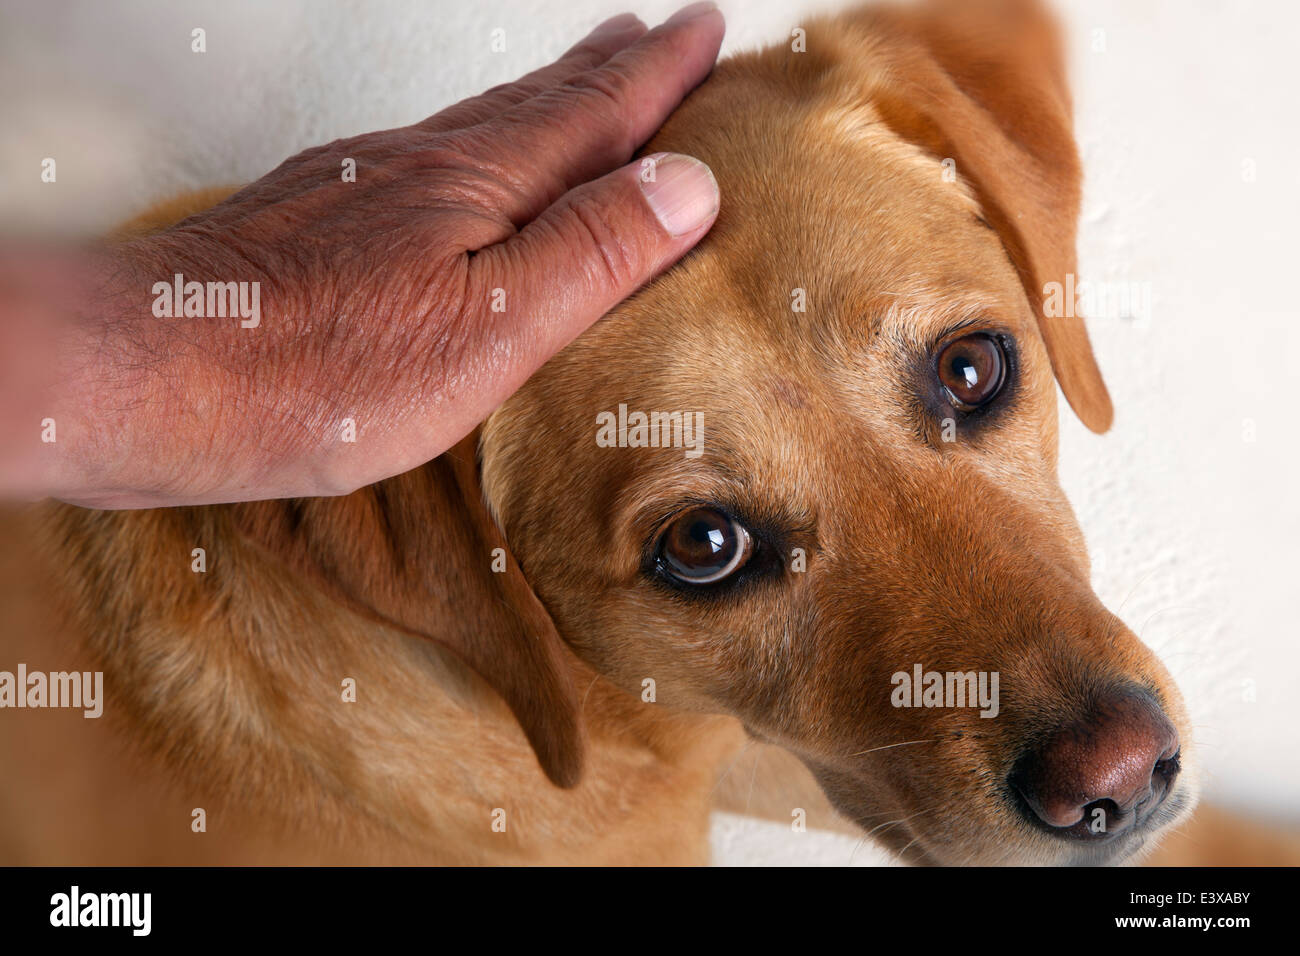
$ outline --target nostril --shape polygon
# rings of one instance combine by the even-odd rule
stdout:
[[[1180,771],[1181,749],[1176,749],[1174,754],[1170,757],[1159,760],[1155,765],[1153,775],[1162,778],[1166,784],[1171,783]]]
[[[1019,760],[1007,781],[1020,799],[1025,815],[1059,835],[1074,839],[1104,839],[1145,821],[1166,799],[1179,772],[1181,756],[1177,732],[1152,696],[1142,692],[1129,692],[1105,698],[1094,707],[1088,717],[1062,727]]]
[[[1144,820],[1161,805],[1172,789],[1174,781],[1181,769],[1181,750],[1175,745],[1173,755],[1157,760],[1152,770],[1151,783],[1148,798],[1138,804],[1137,810],[1140,815],[1139,823]]]

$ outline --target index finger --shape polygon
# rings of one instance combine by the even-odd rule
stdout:
[[[414,127],[430,132],[443,132],[477,124],[581,72],[598,66],[646,32],[646,28],[637,17],[629,13],[608,19],[563,54],[559,59],[516,80],[457,103],[418,123]]]
[[[596,68],[575,75],[480,124],[457,133],[457,149],[509,187],[508,207],[500,210],[518,225],[526,224],[573,187],[594,179],[629,161],[635,150],[649,139],[687,94],[708,75],[717,57],[726,24],[715,4],[707,0],[686,7]]]

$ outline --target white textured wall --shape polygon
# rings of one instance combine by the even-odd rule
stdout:
[[[1300,764],[1295,757],[1300,637],[1296,550],[1300,537],[1294,404],[1300,393],[1300,334],[1294,292],[1300,200],[1300,139],[1296,117],[1298,5],[1281,2],[1079,0],[1062,6],[1070,26],[1079,135],[1088,176],[1080,248],[1084,278],[1138,283],[1152,294],[1149,316],[1095,320],[1092,333],[1119,412],[1113,432],[1098,438],[1064,415],[1062,473],[1097,560],[1096,584],[1103,598],[1164,657],[1189,696],[1212,796],[1283,817],[1300,817]],[[336,137],[406,123],[551,59],[597,20],[624,8],[610,0],[451,3],[447,0],[223,2],[5,2],[0,5],[0,206],[2,227],[100,229],[151,200],[187,187],[249,180],[300,148]],[[880,862],[880,854],[857,841],[825,834],[793,835],[786,827],[721,816],[713,840],[720,862]],[[786,0],[723,1],[730,23],[725,51],[783,37],[798,21]],[[37,182],[43,156],[59,160],[57,190]],[[659,0],[634,6],[651,23],[672,10]],[[189,30],[207,29],[208,53],[189,53]],[[507,52],[489,53],[489,32],[506,28]],[[1254,682],[1256,701],[1243,699],[1247,680]]]

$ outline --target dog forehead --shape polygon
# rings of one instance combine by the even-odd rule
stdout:
[[[831,113],[819,127],[823,141],[806,149],[807,167],[798,177],[776,162],[748,162],[742,169],[723,168],[724,211],[713,231],[690,256],[624,307],[607,333],[640,339],[659,356],[653,378],[672,396],[757,393],[783,407],[802,410],[846,385],[855,394],[872,387],[873,365],[927,349],[943,331],[973,320],[988,319],[1018,332],[1030,319],[1020,283],[995,234],[977,220],[978,210],[964,188],[943,181],[940,164],[884,133],[883,156],[877,154],[877,140],[844,133],[845,113]]]
[[[863,342],[885,326],[887,317],[907,314],[911,323],[947,322],[955,310],[1020,312],[1024,293],[998,236],[983,220],[979,204],[953,167],[902,139],[875,119],[872,107],[814,106],[798,117],[774,123],[770,138],[781,145],[740,151],[733,142],[708,155],[723,192],[719,221],[695,252],[651,289],[651,296],[691,307],[671,311],[673,321],[691,323],[693,314],[727,321],[733,334],[750,342],[754,336],[771,336],[791,347]]]
[[[777,124],[788,140],[799,144],[797,165],[788,150],[742,151],[726,148],[709,156],[723,190],[722,210],[714,228],[691,254],[579,341],[595,346],[605,364],[623,362],[631,350],[655,355],[653,367],[619,379],[622,387],[635,382],[636,399],[653,407],[733,408],[754,416],[786,410],[803,423],[828,409],[866,423],[894,407],[905,364],[930,347],[943,331],[972,320],[989,319],[1016,332],[1032,322],[1021,284],[995,233],[979,220],[980,208],[964,184],[947,176],[945,165],[874,121],[871,109],[831,107]]]

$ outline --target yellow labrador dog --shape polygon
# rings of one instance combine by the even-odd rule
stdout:
[[[873,7],[811,24],[791,42],[723,61],[646,148],[695,154],[713,167],[725,197],[717,225],[696,251],[564,350],[467,440],[430,464],[345,497],[136,512],[97,512],[53,504],[12,518],[2,664],[48,674],[103,671],[102,718],[29,707],[0,713],[0,859],[8,863],[282,862],[703,863],[720,778],[750,740],[789,756],[796,769],[764,807],[785,819],[803,807],[812,826],[857,826],[912,862],[947,864],[1114,862],[1147,848],[1196,801],[1190,733],[1181,695],[1158,660],[1092,593],[1082,535],[1057,481],[1057,385],[1089,428],[1105,431],[1113,414],[1081,320],[1052,300],[1072,280],[1080,172],[1054,29],[1033,3]],[[157,209],[134,228],[159,228],[220,198],[210,192]]]

